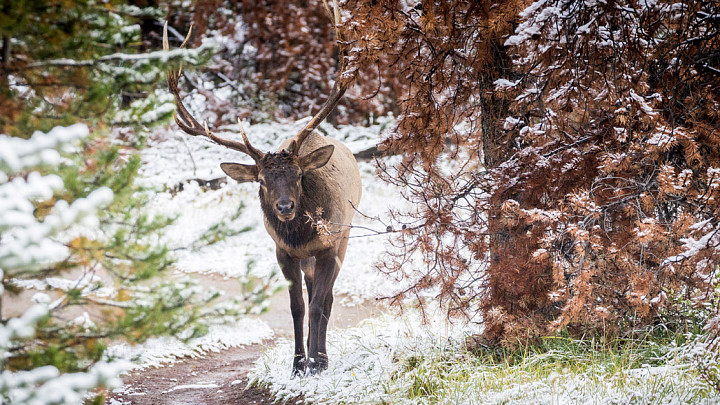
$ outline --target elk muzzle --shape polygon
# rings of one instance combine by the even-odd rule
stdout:
[[[295,209],[296,205],[294,201],[288,198],[281,198],[276,201],[275,206],[275,210],[278,218],[282,221],[289,221],[295,218]]]

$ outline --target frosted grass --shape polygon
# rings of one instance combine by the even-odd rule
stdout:
[[[301,395],[310,403],[409,404],[614,404],[622,403],[652,404],[712,404],[720,402],[720,396],[703,381],[692,366],[688,352],[697,352],[694,341],[678,348],[672,345],[657,348],[664,355],[655,361],[656,365],[638,364],[637,354],[632,350],[605,353],[577,349],[576,342],[541,353],[528,352],[519,360],[506,357],[495,361],[468,353],[464,348],[465,339],[470,334],[478,331],[466,326],[446,325],[438,315],[429,325],[422,325],[418,316],[405,314],[401,318],[389,316],[366,321],[358,327],[329,334],[329,369],[319,376],[291,378],[292,342],[285,340],[264,354],[251,373],[252,383],[268,388],[278,399],[285,400]]]

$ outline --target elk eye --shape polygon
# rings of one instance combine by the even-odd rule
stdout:
[[[262,186],[265,186],[265,181],[262,179],[258,179],[258,183]]]

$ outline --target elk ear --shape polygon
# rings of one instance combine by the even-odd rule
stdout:
[[[247,182],[257,181],[258,169],[256,165],[249,165],[233,163],[221,163],[221,168],[228,176],[240,183]]]
[[[334,151],[334,145],[326,145],[310,153],[299,158],[299,162],[300,166],[303,171],[309,171],[320,168],[326,165],[330,159]]]

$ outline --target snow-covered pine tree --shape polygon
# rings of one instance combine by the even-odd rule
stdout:
[[[65,144],[88,135],[88,127],[79,124],[69,127],[58,127],[46,134],[37,131],[29,140],[0,136],[0,244],[0,274],[3,282],[0,288],[0,304],[8,305],[15,287],[11,281],[19,277],[33,275],[37,277],[63,261],[69,254],[68,247],[53,238],[78,223],[91,224],[97,222],[96,211],[111,203],[114,193],[107,187],[97,188],[86,196],[70,203],[54,198],[57,192],[63,189],[62,179],[55,174],[43,175],[30,169],[39,165],[53,166],[60,163],[61,158],[57,150]],[[47,339],[48,334],[56,328],[63,334],[74,334],[74,339],[81,340],[91,338],[92,332],[85,338],[81,336],[94,328],[82,322],[70,322],[63,326],[51,321],[51,313],[69,302],[70,296],[52,300],[47,294],[39,294],[32,298],[37,303],[26,308],[13,308],[19,315],[2,319],[0,326],[0,349],[4,353],[1,360],[3,371],[0,375],[0,398],[11,403],[81,403],[86,392],[99,386],[111,386],[118,383],[117,374],[125,368],[124,364],[108,364],[86,355],[76,359],[77,365],[68,367],[68,359],[60,359],[63,347],[55,345],[56,339]],[[36,215],[36,209],[42,202],[45,212],[41,221]],[[97,351],[92,344],[87,347],[89,351]]]
[[[219,291],[202,287],[190,279],[172,281],[152,280],[170,265],[165,247],[146,241],[158,239],[156,233],[162,230],[166,220],[150,220],[142,215],[143,200],[136,197],[137,189],[131,186],[133,171],[120,171],[96,181],[104,185],[94,185],[86,174],[74,173],[86,187],[83,191],[86,197],[77,197],[58,174],[74,164],[57,152],[90,135],[88,127],[82,123],[68,127],[57,127],[46,134],[38,131],[28,140],[0,134],[0,311],[0,340],[3,352],[0,379],[0,398],[11,403],[57,404],[81,402],[89,391],[101,386],[107,387],[118,383],[116,376],[128,366],[123,363],[108,363],[103,354],[109,340],[118,339],[131,343],[141,342],[150,337],[170,334],[189,339],[203,334],[211,324],[226,321],[239,314],[254,310],[268,295],[268,288],[246,289],[247,293],[232,301],[209,306]],[[249,288],[254,280],[247,280]]]
[[[216,44],[209,40],[192,49],[178,50],[168,53],[162,52],[159,41],[164,12],[157,7],[140,8],[125,0],[101,2],[86,0],[69,2],[59,1],[44,1],[32,2],[9,0],[0,5],[0,57],[0,132],[16,136],[27,136],[37,129],[47,131],[56,125],[73,123],[80,119],[89,120],[102,116],[111,124],[142,127],[170,119],[174,108],[172,97],[163,91],[156,91],[158,83],[163,82],[167,62],[193,64],[206,62]],[[170,39],[179,43],[183,38],[177,33]]]
[[[207,59],[207,51],[214,46],[208,42],[194,50],[157,51],[143,34],[147,18],[154,20],[162,14],[157,8],[141,9],[124,2],[9,2],[0,9],[0,33],[3,39],[0,72],[0,134],[0,157],[0,262],[2,289],[0,300],[0,338],[1,346],[0,403],[79,403],[91,389],[116,383],[123,365],[108,365],[104,353],[109,340],[139,343],[150,337],[170,334],[186,339],[201,335],[214,323],[230,321],[249,311],[261,310],[270,291],[269,280],[244,280],[245,294],[215,305],[216,290],[203,288],[191,279],[162,279],[173,262],[158,236],[171,220],[146,213],[148,192],[133,182],[141,162],[136,150],[142,143],[143,129],[172,115],[172,97],[153,89],[163,81],[168,62],[194,64]],[[205,238],[212,241],[222,234]],[[81,120],[84,124],[67,125]]]

